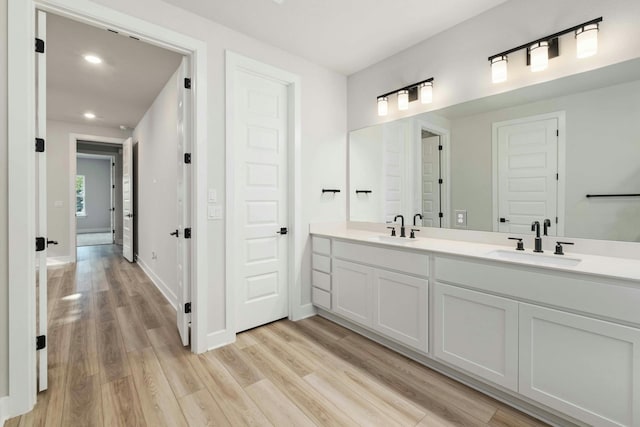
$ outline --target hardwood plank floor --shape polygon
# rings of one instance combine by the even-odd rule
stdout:
[[[419,426],[440,427],[463,426],[526,427],[544,424],[325,319],[314,317],[298,322],[280,321],[239,334],[236,343],[201,355],[192,354],[181,345],[175,322],[175,311],[137,265],[124,261],[115,246],[79,247],[78,263],[49,270],[49,390],[38,395],[38,403],[32,412],[7,421],[6,426],[246,426],[355,426]]]

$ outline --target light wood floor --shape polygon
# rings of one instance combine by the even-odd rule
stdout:
[[[324,319],[317,317],[294,323],[284,320],[240,334],[236,343],[201,355],[194,355],[181,346],[175,324],[175,312],[139,268],[121,259],[114,246],[80,247],[78,264],[49,270],[49,390],[40,394],[34,412],[8,421],[4,426],[197,426],[214,425],[335,426],[537,426],[542,424],[499,403]]]

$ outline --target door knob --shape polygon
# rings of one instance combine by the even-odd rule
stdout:
[[[175,231],[170,233],[171,236],[179,237],[179,231],[177,228]]]
[[[58,241],[51,240],[47,240],[47,246],[52,245],[58,245]]]
[[[279,232],[278,230],[277,233],[279,234],[286,235],[288,233],[288,229],[285,227],[281,227]]]
[[[508,219],[504,218],[500,218],[499,221],[499,222],[503,223],[510,222]]]

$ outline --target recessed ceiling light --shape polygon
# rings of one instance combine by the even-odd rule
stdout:
[[[100,57],[93,55],[87,54],[89,55],[84,55],[84,59],[88,62],[92,64],[98,64],[102,63],[102,59]]]
[[[85,112],[84,115],[85,118],[90,119],[95,119],[96,117],[96,115],[94,113],[90,112]]]
[[[280,5],[284,3],[284,0],[273,0],[273,2]]]
[[[123,131],[129,130],[128,129],[128,127],[124,125],[120,125],[119,128]]]

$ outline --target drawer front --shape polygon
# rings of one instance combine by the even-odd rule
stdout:
[[[327,291],[331,292],[331,277],[329,274],[314,270],[312,272],[312,287],[320,288]]]
[[[318,237],[313,235],[312,240],[312,252],[325,255],[331,255],[331,240],[327,238]]]
[[[611,283],[606,283],[605,279],[551,271],[541,268],[504,266],[494,262],[474,262],[440,257],[435,260],[437,280],[460,285],[525,300],[628,322],[640,325],[640,311],[637,306],[640,299],[640,287]]]
[[[331,297],[329,292],[313,287],[312,290],[312,302],[313,304],[331,311]]]
[[[312,269],[320,271],[327,273],[331,273],[331,262],[329,257],[327,256],[316,254],[314,253],[312,256]]]
[[[333,248],[333,256],[347,260],[364,263],[380,268],[390,269],[402,272],[427,277],[429,270],[429,259],[428,255],[419,253],[402,251],[374,246],[335,241]]]

